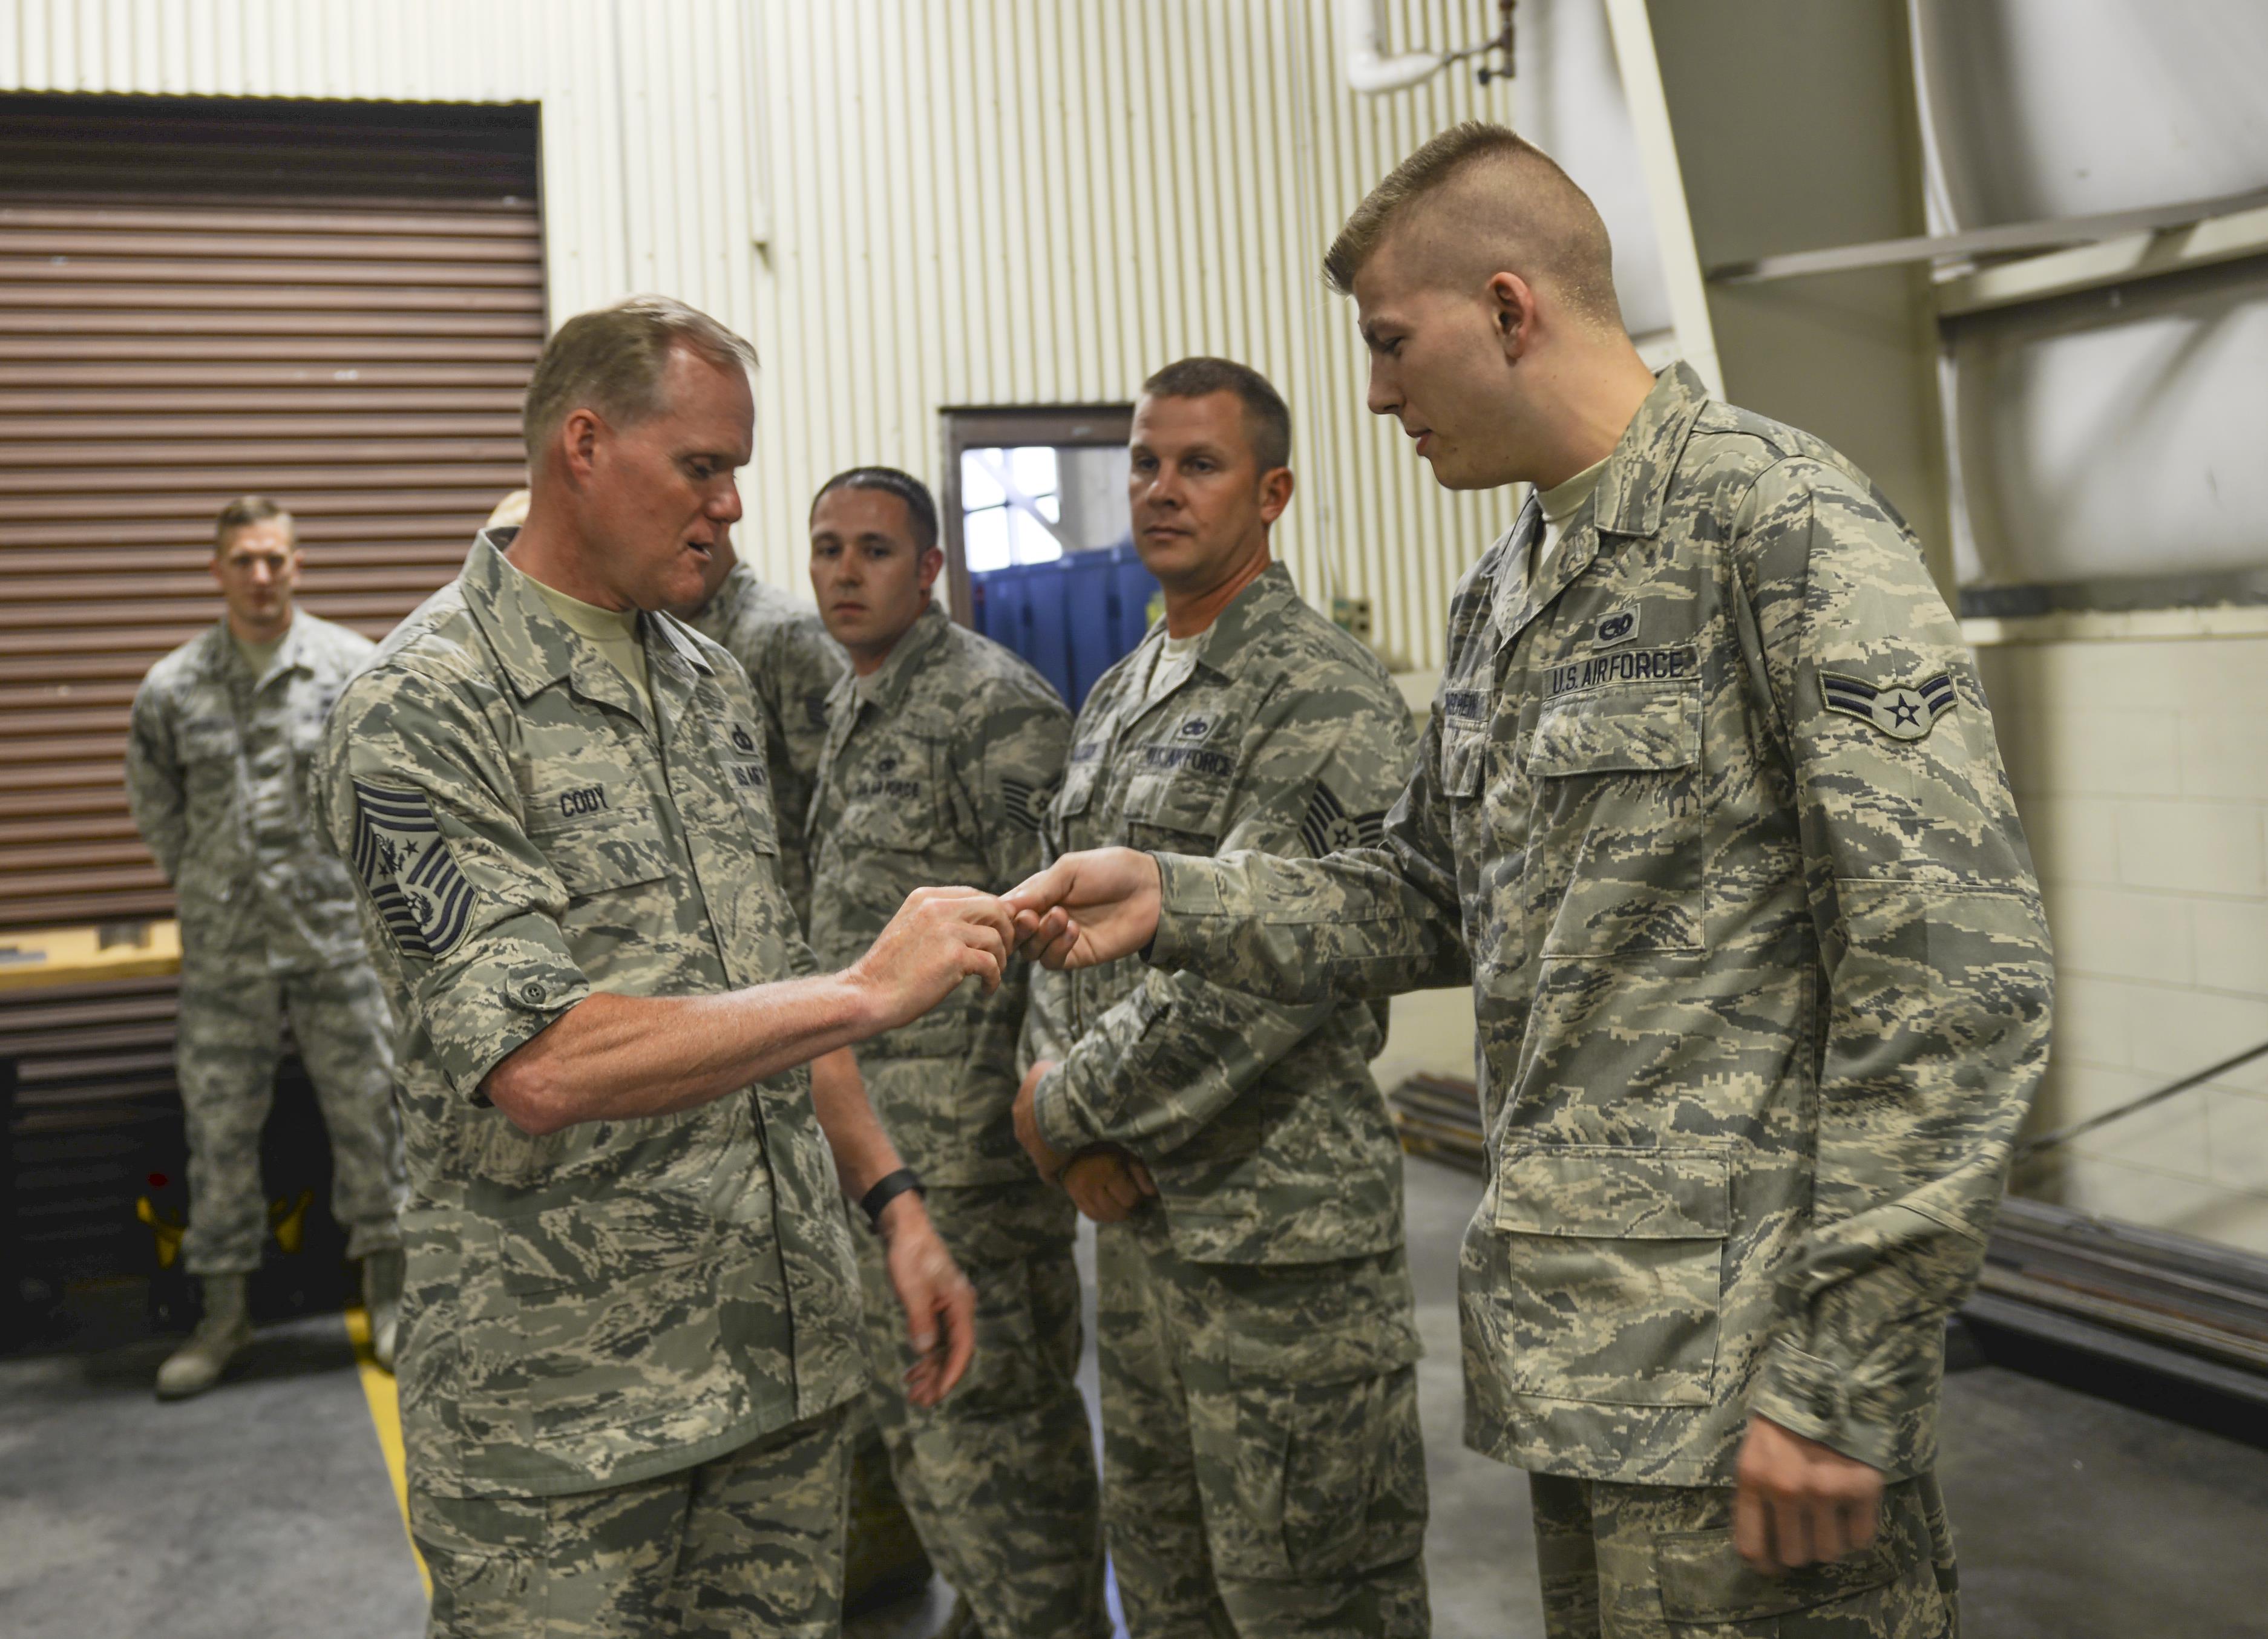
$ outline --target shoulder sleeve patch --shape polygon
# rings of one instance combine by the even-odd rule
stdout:
[[[1060,781],[1040,786],[1011,778],[1002,778],[1000,784],[1006,818],[1020,828],[1035,834],[1039,832]]]
[[[1374,847],[1382,841],[1386,810],[1360,814],[1349,814],[1326,783],[1317,782],[1300,825],[1300,834],[1311,854],[1317,857],[1344,849]]]
[[[1950,673],[1940,673],[1915,685],[1899,684],[1879,686],[1848,675],[1822,672],[1819,679],[1825,708],[1864,721],[1888,737],[1902,740],[1917,740],[1926,737],[1940,717],[1954,709],[1958,694]]]
[[[424,796],[415,790],[399,790],[354,780],[357,812],[352,861],[389,936],[403,955],[431,960],[446,955],[462,939],[469,920],[473,890],[457,865]]]

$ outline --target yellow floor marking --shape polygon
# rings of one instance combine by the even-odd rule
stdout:
[[[358,1374],[407,1536],[408,1510],[405,1457],[394,1378],[377,1363],[372,1352],[368,1319],[365,1311],[357,1305],[344,1310],[347,1334],[354,1351]],[[412,1539],[410,1547],[429,1599],[432,1590],[429,1572]]]

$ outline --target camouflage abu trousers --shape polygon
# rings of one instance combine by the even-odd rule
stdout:
[[[404,1178],[394,1092],[391,1020],[374,972],[365,961],[281,975],[267,971],[265,952],[255,946],[247,954],[194,955],[182,966],[176,1048],[177,1074],[187,1118],[190,1203],[184,1258],[188,1272],[202,1275],[253,1273],[259,1266],[267,1219],[260,1172],[261,1134],[270,1111],[286,1017],[317,1095],[332,1147],[334,1216],[348,1233],[350,1257],[400,1245],[395,1214]]]
[[[965,1378],[940,1406],[924,1411],[907,1402],[902,1375],[911,1363],[902,1310],[888,1283],[880,1238],[858,1226],[868,1359],[873,1373],[867,1400],[880,1428],[902,1498],[935,1566],[966,1602],[988,1639],[1106,1639],[1110,1631],[1103,1595],[1104,1569],[1092,1428],[1075,1380],[1081,1342],[1079,1278],[1073,1260],[1076,1215],[1066,1195],[1036,1180],[1023,1183],[930,1189],[926,1202],[933,1224],[976,1290],[976,1353]]]
[[[1769,1579],[1746,1568],[1733,1545],[1730,1488],[1654,1488],[1531,1474],[1530,1479],[1548,1639],[1957,1639],[1955,1576],[1949,1526],[1933,1474],[1886,1487],[1878,1535],[1871,1547],[1841,1561]]]
[[[1429,1503],[1417,1400],[1414,1303],[1404,1252],[1311,1265],[1197,1265],[1174,1255],[1155,1206],[1098,1232],[1099,1339],[1105,1445],[1104,1509],[1115,1571],[1131,1639],[1422,1639],[1431,1629],[1422,1552]]]
[[[410,1531],[431,1573],[434,1591],[427,1639],[639,1639],[663,1635],[838,1639],[847,1452],[840,1406],[682,1472],[591,1492],[546,1497],[442,1497],[411,1491]]]

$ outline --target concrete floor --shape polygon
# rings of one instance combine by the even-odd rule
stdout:
[[[186,1405],[158,1406],[148,1386],[168,1343],[148,1339],[77,1353],[0,1361],[0,1635],[15,1639],[243,1639],[316,1632],[339,1639],[410,1639],[421,1631],[423,1598],[346,1343],[335,1318],[263,1331],[259,1348],[220,1390]],[[1966,1632],[1990,1639],[2262,1639],[2268,1618],[2268,1453],[1998,1369],[1979,1368],[1948,1383],[1944,1481],[1961,1540]],[[1478,1191],[1476,1180],[1420,1161],[1410,1165],[1410,1237],[1428,1356],[1420,1370],[1433,1502],[1428,1554],[1439,1639],[1542,1639],[1524,1477],[1462,1450],[1453,1253]],[[858,1625],[850,1639],[924,1639],[945,1616],[950,1596],[940,1588]]]

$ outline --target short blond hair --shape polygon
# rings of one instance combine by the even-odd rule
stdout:
[[[274,500],[265,496],[246,495],[229,502],[220,511],[215,528],[215,555],[225,550],[230,536],[238,531],[267,522],[281,522],[295,550],[298,546],[296,522],[291,514]]]
[[[558,327],[539,358],[524,402],[523,431],[531,467],[540,462],[542,451],[568,415],[579,407],[595,409],[612,424],[626,428],[662,411],[661,386],[672,351],[681,346],[718,370],[755,369],[758,359],[752,345],[721,323],[681,301],[660,296],[637,296],[574,317]]]
[[[1491,261],[1491,271],[1510,271],[1551,285],[1570,306],[1587,318],[1621,327],[1620,311],[1613,286],[1610,239],[1592,201],[1543,151],[1505,126],[1470,121],[1452,126],[1418,148],[1371,190],[1351,213],[1323,258],[1324,277],[1339,294],[1351,294],[1354,280],[1392,232],[1419,217],[1443,214],[1440,256],[1469,272],[1477,258]]]

